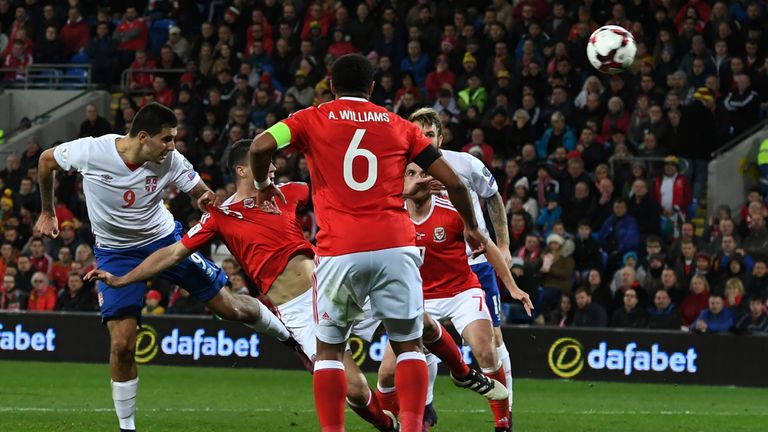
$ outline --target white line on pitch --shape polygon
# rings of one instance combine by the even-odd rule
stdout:
[[[553,415],[604,415],[608,416],[617,415],[663,415],[667,416],[682,415],[711,416],[768,416],[768,412],[704,412],[685,410],[676,411],[628,410],[571,410],[535,411],[519,409],[514,412],[520,414]],[[138,407],[136,411],[143,412],[209,412],[214,413],[218,412],[237,413],[262,412],[290,412],[309,413],[315,411],[311,409],[246,408],[143,408]],[[80,412],[84,413],[93,412],[113,412],[114,408],[79,408],[22,407],[14,407],[0,406],[0,412]],[[456,413],[484,413],[488,410],[478,409],[459,410],[453,409],[439,409],[439,412]]]

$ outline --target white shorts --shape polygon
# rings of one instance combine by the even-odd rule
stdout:
[[[449,298],[431,299],[425,301],[425,311],[433,318],[439,321],[450,320],[460,336],[463,334],[463,330],[472,322],[478,320],[486,320],[491,321],[491,317],[485,299],[484,291],[480,288],[472,288]]]
[[[277,307],[279,313],[279,317],[300,345],[307,356],[312,360],[316,353],[316,331],[317,325],[311,312],[314,308],[313,303],[313,290],[309,289],[304,293],[297,297]],[[368,342],[372,341],[374,334],[381,323],[381,321],[366,318],[361,321],[355,323],[352,329],[352,333]],[[364,312],[370,315],[370,305],[364,305]]]
[[[419,271],[422,261],[419,251],[416,247],[410,246],[327,257],[316,257],[316,266],[314,277],[317,299],[316,319],[318,323],[317,337],[325,343],[334,344],[344,343],[348,338],[354,323],[365,318],[363,306],[369,299],[372,313],[371,318],[382,321],[391,339],[398,342],[416,339],[422,335],[423,325],[423,305],[422,282]]]

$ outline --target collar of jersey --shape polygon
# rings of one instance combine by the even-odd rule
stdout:
[[[354,97],[348,96],[344,96],[346,97],[340,97],[339,100],[348,100],[362,102],[368,102],[368,100],[363,98]]]
[[[418,221],[412,218],[411,219],[414,224],[418,226],[423,224],[424,223],[432,216],[435,206],[435,197],[433,194],[431,197],[431,205],[430,209],[428,213],[422,220]],[[407,209],[407,203],[406,205],[406,211]]]

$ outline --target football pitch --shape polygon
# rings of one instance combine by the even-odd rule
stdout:
[[[597,382],[518,379],[515,383],[515,431],[677,431],[768,431],[768,389],[609,383]],[[298,371],[152,366],[141,366],[137,421],[138,431],[224,432],[257,431],[315,431],[319,429],[313,407],[311,378],[309,374]],[[119,430],[112,408],[108,365],[0,361],[0,432],[113,431]],[[493,431],[493,425],[487,403],[481,397],[454,387],[445,376],[440,376],[435,389],[435,405],[440,419],[433,431]],[[374,431],[348,410],[348,431]]]

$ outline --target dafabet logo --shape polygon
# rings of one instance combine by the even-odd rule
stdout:
[[[653,372],[696,373],[698,369],[696,362],[698,358],[698,354],[695,348],[691,347],[684,351],[668,353],[662,350],[659,344],[652,344],[649,350],[640,350],[637,343],[630,342],[620,349],[609,349],[606,341],[599,341],[596,348],[587,351],[579,340],[569,337],[564,337],[556,340],[550,347],[547,360],[550,368],[555,375],[562,378],[571,378],[577,376],[584,368],[585,364],[592,370],[613,370],[622,371],[627,377],[636,372]]]

